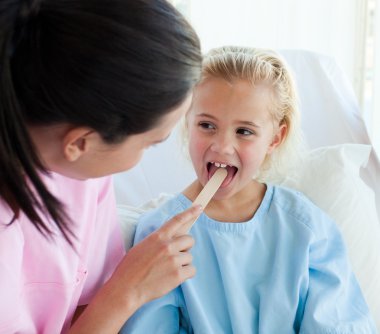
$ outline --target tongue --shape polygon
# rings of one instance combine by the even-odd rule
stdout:
[[[234,167],[227,166],[226,168],[228,173],[221,186],[222,187],[223,187],[229,184],[233,178],[235,174],[236,168]],[[209,180],[219,167],[217,167],[213,164],[211,164],[209,171],[209,176],[208,174]]]

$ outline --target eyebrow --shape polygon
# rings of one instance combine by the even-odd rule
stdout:
[[[236,123],[252,126],[258,128],[260,128],[261,127],[257,124],[253,122],[249,121],[245,121],[241,120],[243,121],[237,121]],[[195,116],[200,117],[206,117],[215,120],[217,120],[217,118],[212,115],[206,113],[202,113]]]
[[[239,123],[251,126],[258,128],[259,128],[261,127],[257,124],[253,122],[249,121],[240,121],[237,123]]]

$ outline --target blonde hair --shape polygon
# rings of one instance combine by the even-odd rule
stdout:
[[[274,123],[287,125],[287,131],[284,140],[271,154],[267,156],[258,173],[253,177],[262,182],[278,182],[284,179],[299,160],[302,143],[301,136],[297,94],[293,77],[285,62],[274,50],[245,47],[226,46],[213,49],[206,54],[203,61],[201,82],[210,77],[221,78],[229,82],[236,80],[245,80],[249,82],[254,86],[263,82],[273,89],[273,104],[270,108]]]

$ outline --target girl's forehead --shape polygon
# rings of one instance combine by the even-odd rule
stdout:
[[[194,100],[205,99],[213,99],[230,98],[235,96],[244,101],[249,101],[250,99],[265,98],[273,94],[273,86],[266,82],[259,82],[254,84],[248,80],[238,79],[228,80],[217,77],[208,77],[199,84],[196,87],[194,91]]]
[[[208,78],[197,86],[195,91],[192,111],[198,114],[206,113],[243,115],[258,114],[269,114],[273,104],[273,92],[271,87],[266,83],[260,83],[255,85],[245,80],[235,80],[230,82],[220,78]]]

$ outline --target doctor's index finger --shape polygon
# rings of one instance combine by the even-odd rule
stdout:
[[[201,205],[197,205],[189,208],[173,217],[164,224],[161,228],[161,232],[170,237],[170,238],[176,235],[187,233],[190,229],[193,223],[199,216],[203,210]]]

